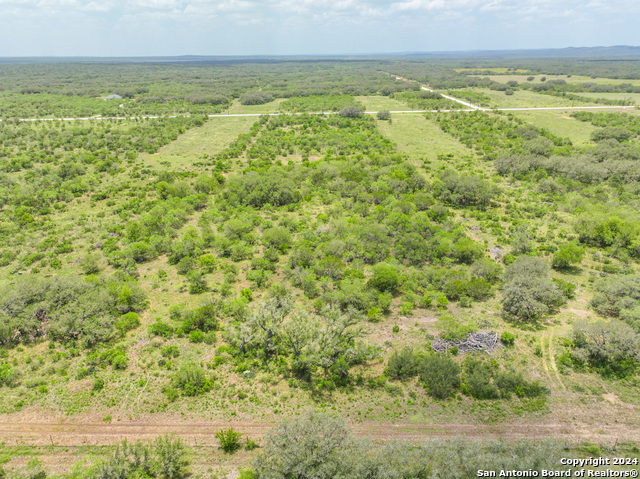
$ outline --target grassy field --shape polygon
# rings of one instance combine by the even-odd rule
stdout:
[[[590,103],[573,101],[562,98],[538,93],[526,90],[515,90],[513,95],[507,95],[503,92],[489,89],[477,88],[473,88],[472,91],[476,91],[488,96],[492,107],[501,108],[529,108],[560,107],[586,106]],[[597,105],[594,101],[593,105]]]
[[[634,85],[640,85],[640,80],[626,79],[597,78],[593,78],[585,76],[574,75],[570,76],[564,75],[544,75],[538,74],[534,75],[522,74],[510,74],[506,75],[472,75],[481,78],[489,78],[497,82],[504,83],[511,81],[517,81],[520,83],[527,82],[529,76],[534,76],[532,83],[541,83],[540,79],[545,76],[547,80],[563,80],[569,83],[595,83],[605,85],[616,85],[622,83],[630,83]]]
[[[629,100],[633,101],[636,105],[640,105],[640,93],[610,93],[602,92],[604,93],[596,92],[580,92],[579,95],[589,98],[603,98],[620,101],[622,105],[622,101]]]
[[[412,109],[404,103],[385,96],[360,96],[355,99],[365,105],[367,111],[405,111]]]
[[[194,163],[201,162],[207,155],[214,155],[236,139],[239,134],[246,133],[257,119],[254,117],[212,117],[202,127],[190,130],[183,135],[178,140],[167,145],[154,154],[142,154],[139,159],[144,167],[159,168],[188,168]]]
[[[262,114],[271,113],[277,112],[279,105],[283,102],[287,100],[283,98],[279,98],[265,104],[257,105],[242,105],[239,100],[235,100],[229,109],[225,110],[225,113],[234,114],[245,114],[258,113]]]
[[[454,69],[458,72],[477,71],[483,71],[500,73],[505,74],[510,71],[513,75],[522,75],[529,74],[529,70],[523,69],[516,69],[500,67],[495,68],[464,68]]]
[[[551,110],[549,111],[517,111],[512,113],[517,117],[522,119],[531,124],[549,131],[558,136],[563,137],[570,138],[575,145],[588,145],[592,144],[590,137],[591,133],[595,128],[590,124],[576,120],[570,116],[570,112],[566,111]]]
[[[454,159],[467,158],[474,153],[454,138],[446,134],[432,122],[426,120],[422,114],[398,114],[391,117],[393,121],[378,121],[378,127],[382,133],[393,141],[397,145],[398,150],[408,155],[415,164],[419,165],[426,161],[433,162],[434,166],[449,161],[440,158],[449,155]]]

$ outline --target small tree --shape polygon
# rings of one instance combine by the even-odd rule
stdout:
[[[186,457],[186,449],[181,439],[176,437],[166,435],[158,437],[153,444],[155,454],[153,468],[156,477],[164,479],[177,479],[187,476],[189,463]]]
[[[400,274],[395,266],[385,263],[378,263],[373,268],[373,276],[369,281],[370,285],[383,292],[388,291],[392,291],[400,285],[401,279]]]
[[[573,355],[576,362],[587,364],[599,369],[602,373],[623,376],[635,370],[640,363],[640,336],[632,328],[622,321],[614,320],[597,322],[577,321],[573,327],[573,338],[574,350]]]
[[[584,256],[584,248],[581,247],[574,243],[568,243],[561,246],[558,251],[553,254],[552,267],[555,269],[568,269],[581,262]]]
[[[405,379],[410,377],[414,377],[418,374],[418,370],[420,365],[420,357],[413,349],[406,347],[400,351],[395,351],[388,360],[387,367],[385,370],[385,374],[394,379]]]
[[[360,108],[354,105],[350,105],[340,110],[339,114],[343,117],[351,117],[349,118],[358,117],[362,117],[364,113],[364,111]]]
[[[559,288],[550,279],[546,262],[540,257],[520,256],[508,267],[505,273],[505,285],[503,291],[503,308],[506,313],[519,319],[528,321],[535,320],[546,314],[552,309],[561,305],[564,301],[563,295]]]
[[[440,354],[436,354],[425,358],[421,363],[420,368],[420,378],[428,389],[429,394],[437,399],[445,399],[453,395],[456,390],[460,387],[460,367],[455,361],[448,357]]]
[[[140,326],[140,322],[139,315],[135,312],[130,312],[123,315],[116,321],[114,325],[117,330],[123,335],[129,331],[134,329]]]
[[[308,412],[304,416],[294,419],[282,421],[276,429],[266,436],[262,453],[257,456],[253,463],[256,479],[274,478],[331,479],[339,477],[352,477],[359,460],[364,453],[342,419],[324,413]]]
[[[390,121],[391,119],[391,113],[387,110],[377,111],[377,119],[379,120]]]
[[[273,101],[273,95],[269,93],[260,91],[250,91],[245,93],[241,96],[240,101],[242,105],[256,105],[263,104],[268,102]]]
[[[207,290],[207,284],[200,270],[192,270],[187,273],[187,278],[189,282],[189,294],[201,294]]]
[[[533,242],[529,234],[526,226],[521,227],[513,234],[511,246],[511,250],[514,255],[526,254],[532,251],[533,247]]]
[[[79,263],[83,271],[86,275],[95,274],[99,272],[100,268],[98,264],[98,259],[97,255],[93,254],[89,254],[82,258]]]
[[[271,247],[276,248],[284,252],[290,247],[292,241],[290,232],[286,228],[277,226],[265,230],[263,233],[263,241],[265,245]]]

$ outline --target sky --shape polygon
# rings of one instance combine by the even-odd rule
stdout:
[[[315,55],[484,50],[500,50],[623,45],[640,45],[640,2],[635,0],[289,0],[0,0],[0,57],[41,56],[160,56],[187,55]]]

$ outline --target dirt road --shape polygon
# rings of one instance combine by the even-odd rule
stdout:
[[[124,439],[131,441],[152,439],[159,435],[173,433],[181,436],[186,443],[193,446],[217,446],[218,442],[213,436],[223,428],[231,427],[245,435],[258,439],[276,425],[268,423],[242,422],[160,422],[156,419],[152,422],[139,421],[108,424],[104,423],[86,423],[63,419],[57,422],[25,422],[8,420],[0,417],[0,441],[9,446],[104,446],[116,444]],[[474,424],[437,424],[431,425],[371,423],[351,425],[356,435],[371,437],[377,440],[395,439],[414,440],[436,437],[445,438],[459,436],[484,438],[489,437],[530,438],[556,437],[575,442],[588,440],[600,443],[614,442],[615,440],[640,441],[640,431],[622,430],[619,425],[603,425],[596,429],[560,424],[502,424],[496,425]]]

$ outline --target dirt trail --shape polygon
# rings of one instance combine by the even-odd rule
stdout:
[[[257,439],[273,428],[275,424],[246,422],[170,422],[158,423],[136,422],[124,422],[115,424],[71,422],[29,422],[11,421],[0,417],[0,441],[9,446],[100,446],[116,444],[124,439],[133,440],[149,440],[163,434],[173,433],[182,437],[186,443],[192,446],[217,446],[218,442],[213,435],[221,429],[231,427],[245,435]],[[493,425],[479,424],[440,424],[430,425],[400,424],[356,424],[351,426],[356,435],[368,436],[378,440],[395,439],[411,440],[433,437],[448,437],[461,436],[483,438],[490,437],[527,438],[556,437],[572,441],[593,440],[604,442],[621,436],[621,427],[598,427],[597,431],[565,424],[550,423],[534,424],[517,423]],[[625,436],[625,440],[640,440],[640,430],[629,430]]]
[[[562,389],[566,391],[566,387],[562,379],[556,364],[554,350],[554,346],[553,342],[554,338],[554,333],[553,329],[550,329],[549,332],[548,347],[550,367],[551,370],[554,371],[557,381],[562,388]],[[543,340],[544,342],[544,335]]]

